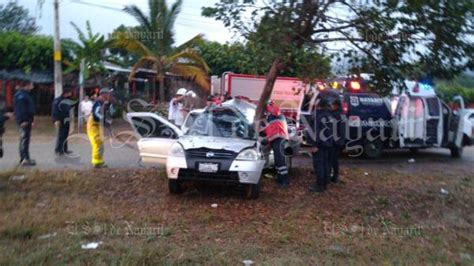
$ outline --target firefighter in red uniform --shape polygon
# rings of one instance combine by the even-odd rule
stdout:
[[[269,102],[266,108],[266,112],[267,116],[266,122],[267,122],[263,130],[264,130],[266,136],[268,141],[271,146],[274,153],[275,166],[277,171],[277,182],[283,187],[288,187],[289,183],[288,168],[284,151],[285,150],[285,146],[288,140],[288,128],[287,124],[286,119],[281,113],[281,109],[272,102]]]

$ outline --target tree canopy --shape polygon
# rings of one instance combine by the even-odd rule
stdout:
[[[174,35],[174,25],[182,6],[182,0],[178,0],[168,7],[166,0],[148,0],[149,13],[147,14],[135,5],[129,5],[124,8],[124,11],[135,18],[139,24],[137,28],[140,32],[134,37],[148,47],[151,48],[154,53],[161,54],[166,54],[171,52],[175,40]]]
[[[272,66],[267,75],[267,81],[257,113],[257,117],[262,115],[263,105],[269,99],[275,79],[280,72],[293,64],[303,49],[315,49],[332,53],[336,57],[348,58],[356,62],[362,57],[366,57],[376,77],[377,90],[382,93],[390,92],[389,81],[400,78],[411,69],[421,66],[426,74],[438,77],[452,77],[472,63],[473,45],[471,37],[473,28],[472,13],[474,2],[470,0],[450,1],[446,0],[434,1],[429,0],[417,1],[370,0],[366,1],[302,0],[267,1],[245,0],[221,0],[212,7],[203,8],[203,15],[223,21],[226,26],[239,32],[248,40],[254,43],[260,52],[264,52],[273,58]]]
[[[33,35],[26,35],[16,32],[0,32],[0,59],[0,69],[21,69],[27,72],[34,70],[44,71],[53,69],[53,38],[49,36]],[[72,51],[63,43],[62,51],[64,60],[70,60],[72,56]]]
[[[130,66],[137,62],[140,57],[136,54],[130,52],[126,49],[122,47],[112,44],[108,50],[110,54],[119,65],[126,66]],[[120,35],[133,35],[133,31],[134,32],[140,31],[139,26],[129,27],[131,26],[120,25],[119,27],[115,28],[109,36],[109,40],[118,39]]]
[[[34,18],[30,16],[28,10],[20,5],[15,1],[10,1],[5,4],[0,4],[0,32],[16,31],[23,34],[30,34],[35,33],[38,29]]]
[[[198,51],[210,67],[212,75],[221,75],[228,70],[235,73],[242,73],[259,75],[263,75],[267,73],[271,65],[273,59],[265,53],[259,53],[250,42],[244,43],[237,42],[222,44],[218,42],[204,41],[197,45]],[[311,75],[319,77],[327,77],[330,73],[330,59],[313,50],[303,50],[300,57],[295,64],[281,72],[281,76],[298,77],[307,77]]]
[[[79,71],[81,62],[83,60],[85,61],[84,78],[87,79],[91,75],[103,73],[105,70],[103,62],[112,60],[112,56],[108,55],[107,50],[111,45],[112,41],[107,39],[104,35],[97,33],[93,33],[89,20],[86,23],[86,32],[84,32],[75,24],[71,22],[71,24],[76,31],[78,35],[79,42],[69,41],[64,44],[73,51],[74,59],[70,61],[65,61],[68,66],[65,72],[68,73],[74,71]]]

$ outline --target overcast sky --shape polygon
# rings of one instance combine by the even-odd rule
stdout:
[[[99,32],[105,34],[111,33],[114,29],[122,24],[129,26],[134,26],[138,24],[134,18],[120,10],[126,5],[135,4],[148,14],[148,0],[60,0],[60,23],[61,38],[68,38],[77,39],[77,34],[70,24],[71,21],[78,25],[81,29],[85,29],[86,21],[90,20],[93,32]],[[178,45],[186,41],[200,33],[204,33],[208,40],[217,41],[224,43],[232,40],[233,34],[219,22],[212,19],[201,17],[201,7],[206,6],[211,6],[219,0],[184,0],[182,8],[175,25],[175,34],[176,44]],[[17,0],[19,4],[29,9],[32,16],[36,17],[37,23],[41,28],[40,31],[41,34],[53,35],[53,0],[45,0],[42,9],[38,10],[38,0]],[[175,0],[168,0],[169,5]]]

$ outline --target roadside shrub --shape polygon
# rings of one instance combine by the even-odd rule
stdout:
[[[462,85],[455,80],[449,82],[445,81],[441,81],[437,82],[436,89],[440,97],[446,102],[451,102],[453,97],[457,95],[461,95],[466,103],[474,103],[474,87],[467,87]]]

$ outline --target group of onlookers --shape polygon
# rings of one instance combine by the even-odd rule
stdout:
[[[32,81],[26,81],[18,80],[15,87],[16,91],[13,100],[13,108],[14,112],[5,112],[4,106],[0,106],[0,158],[3,157],[3,146],[2,138],[4,131],[4,122],[14,116],[20,131],[20,136],[19,151],[20,157],[19,166],[32,166],[36,165],[36,161],[30,157],[30,147],[31,133],[32,129],[35,125],[35,105],[30,93],[34,87]],[[104,125],[109,124],[111,120],[112,110],[110,99],[110,94],[112,90],[108,88],[101,88],[99,95],[94,97],[95,101],[91,101],[87,95],[80,103],[80,116],[83,121],[87,121],[87,134],[92,146],[92,165],[97,168],[106,166],[103,159],[104,149],[103,137]],[[52,119],[57,132],[57,136],[54,151],[57,156],[68,155],[72,153],[68,146],[68,140],[74,109],[78,106],[77,102],[71,99],[73,92],[72,88],[65,87],[60,96],[54,99],[52,106]]]
[[[315,192],[322,192],[326,190],[329,182],[339,182],[339,168],[338,157],[344,145],[345,127],[345,118],[342,112],[340,100],[335,100],[330,104],[325,98],[318,98],[316,109],[311,117],[309,125],[314,134],[310,134],[308,141],[312,148],[313,165],[316,177],[316,183],[309,190]],[[92,149],[92,165],[97,168],[105,167],[104,158],[104,127],[110,125],[112,109],[110,101],[111,88],[101,88],[93,103],[87,96],[80,102],[81,118],[87,122],[87,133]],[[18,81],[14,98],[14,109],[16,121],[20,129],[20,142],[19,146],[20,160],[20,166],[34,166],[37,162],[31,158],[29,149],[31,136],[31,131],[34,126],[35,107],[30,92],[33,88],[33,83],[26,81]],[[265,125],[260,130],[265,133],[268,144],[273,148],[278,183],[284,187],[289,186],[288,169],[284,152],[285,143],[288,139],[288,130],[285,118],[282,114],[280,108],[270,101],[266,107]],[[56,146],[54,150],[57,156],[67,155],[72,153],[68,146],[68,138],[70,130],[72,113],[77,103],[71,99],[73,92],[70,88],[65,88],[61,96],[53,100],[52,113],[53,122],[57,130]],[[182,125],[188,111],[184,103],[186,96],[190,96],[191,92],[181,87],[170,102],[168,119],[178,126]],[[13,117],[13,113],[4,111],[0,105],[0,157],[3,157],[2,136],[4,132],[4,122]],[[225,100],[225,96],[212,95],[207,98],[207,107],[217,105]]]

